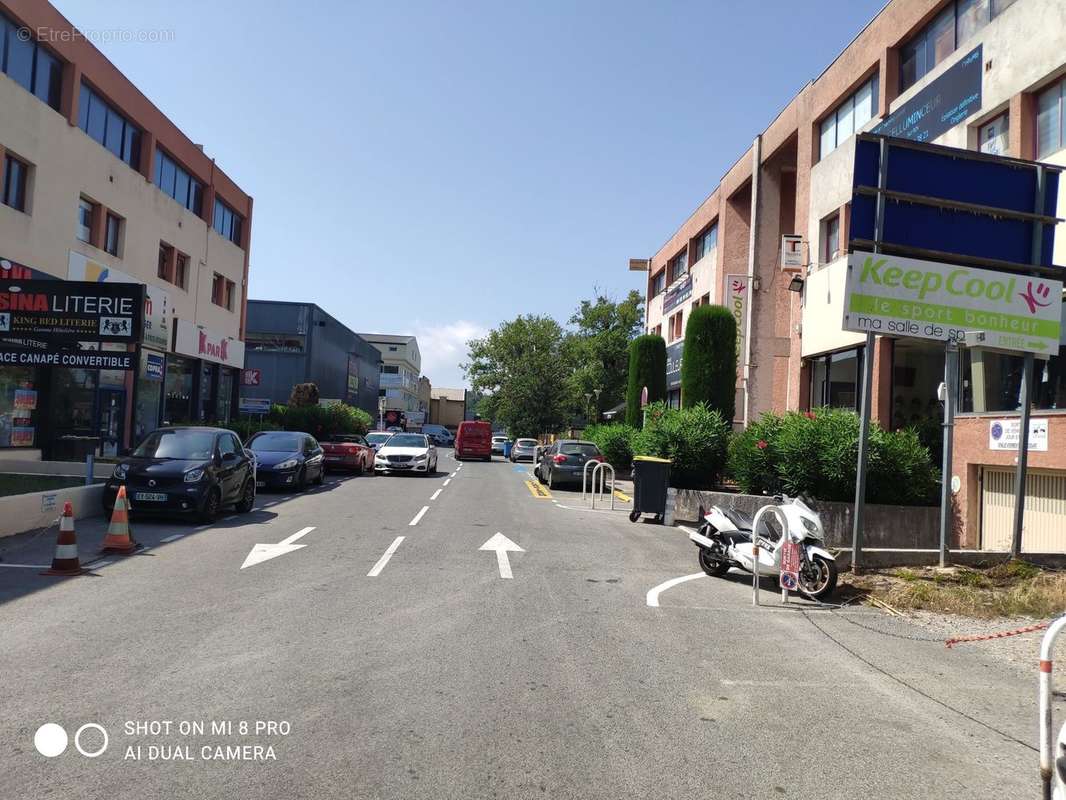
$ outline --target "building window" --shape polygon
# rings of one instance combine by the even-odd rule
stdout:
[[[665,290],[666,280],[666,271],[664,268],[652,278],[651,293],[652,298],[660,294]]]
[[[213,219],[213,228],[223,237],[240,246],[243,222],[243,218],[220,200],[216,198]]]
[[[717,223],[714,223],[696,238],[695,243],[695,261],[697,262],[707,255],[715,250],[717,245]]]
[[[259,351],[294,352],[303,352],[305,348],[305,338],[302,334],[282,333],[247,333],[245,339],[248,349]]]
[[[175,272],[173,280],[174,285],[182,289],[187,289],[188,273],[188,265],[189,257],[182,253],[177,253],[175,259]]]
[[[121,219],[112,213],[108,212],[106,216],[105,231],[105,240],[104,247],[105,251],[114,256],[119,257],[119,249],[121,225]]]
[[[656,325],[652,332],[655,336],[662,336],[662,323]]]
[[[170,271],[173,253],[173,247],[161,242],[159,247],[157,277],[168,282],[173,282],[173,277]]]
[[[683,333],[682,322],[683,324],[683,311],[679,311],[670,317],[668,323],[668,341],[672,342],[682,337]]]
[[[671,283],[678,278],[686,274],[688,265],[688,256],[687,249],[680,252],[668,262],[668,275],[667,282]]]
[[[920,80],[959,47],[1012,4],[1015,0],[951,0],[938,16],[903,46],[900,51],[900,92],[905,91]]]
[[[26,212],[26,192],[28,169],[28,165],[8,153],[4,159],[0,199],[6,205],[19,211]]]
[[[863,357],[863,347],[817,357],[809,362],[811,379],[810,396],[810,404],[812,408],[823,407],[842,408],[856,410],[857,406]]]
[[[156,153],[154,182],[161,191],[189,210],[199,216],[202,210],[203,184],[194,178],[161,149],[157,148]]]
[[[1020,393],[1022,384],[1023,356],[986,351],[979,348],[967,348],[962,353],[961,371],[963,380],[961,406],[962,412],[996,412],[1021,410]],[[1029,394],[1033,408],[1039,410],[1066,409],[1066,346],[1061,348],[1046,361],[1036,360]]]
[[[47,50],[33,39],[29,29],[22,28],[0,13],[0,69],[18,84],[58,112],[60,104],[62,63]]]
[[[78,240],[89,244],[93,244],[92,237],[92,227],[94,216],[96,212],[96,205],[85,198],[80,198],[78,206],[77,215],[76,236]]]
[[[212,302],[231,311],[233,310],[235,298],[235,283],[216,273],[214,276],[212,286]]]
[[[141,131],[85,84],[82,82],[79,104],[79,127],[92,138],[134,169],[140,170],[140,153]]]
[[[879,78],[876,72],[872,77],[841,103],[820,123],[820,158],[823,158],[843,143],[848,137],[861,130],[864,125],[878,113]]]
[[[1009,147],[1009,115],[1005,113],[979,127],[978,132],[978,140],[980,152],[993,155],[1007,155]]]
[[[1038,100],[1037,126],[1037,158],[1044,158],[1062,149],[1066,144],[1063,131],[1066,126],[1066,80],[1062,80],[1040,94]]]
[[[828,263],[837,258],[840,254],[840,216],[838,211],[825,219],[822,223],[822,263]]]

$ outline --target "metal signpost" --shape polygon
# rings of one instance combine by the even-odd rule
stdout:
[[[860,570],[875,336],[943,341],[945,345],[944,441],[940,531],[940,563],[947,564],[951,525],[952,439],[960,376],[958,346],[967,343],[994,351],[1024,355],[1012,554],[1021,552],[1033,366],[1035,358],[1045,359],[1059,350],[1062,314],[1062,269],[1053,266],[1055,214],[1060,170],[1041,164],[870,134],[857,135],[843,329],[866,334],[853,531],[852,569]],[[972,83],[981,61],[978,47],[952,79]],[[976,95],[963,92],[968,103]]]

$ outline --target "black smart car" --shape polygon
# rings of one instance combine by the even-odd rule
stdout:
[[[105,512],[110,516],[119,486],[124,485],[132,511],[137,514],[154,513],[194,515],[204,522],[214,521],[223,506],[234,505],[239,513],[249,512],[254,504],[256,490],[253,463],[236,434],[228,430],[204,427],[175,427],[159,429],[149,434],[139,446],[119,463],[105,486],[103,501]]]

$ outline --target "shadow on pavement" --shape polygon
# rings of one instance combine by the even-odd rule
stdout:
[[[108,528],[108,521],[101,516],[77,520],[75,526],[80,564],[87,571],[74,579],[85,577],[107,577],[108,567],[127,558],[155,557],[170,543],[196,535],[261,525],[278,518],[274,508],[296,498],[335,491],[350,480],[360,480],[355,476],[328,475],[323,486],[312,486],[303,492],[276,491],[257,494],[256,504],[250,512],[240,515],[230,507],[223,510],[214,524],[204,525],[192,518],[169,517],[132,513],[131,530],[133,537],[142,547],[128,556],[100,552],[100,548]],[[0,539],[0,605],[58,585],[73,578],[40,575],[50,567],[55,551],[59,525],[53,524],[48,527]]]

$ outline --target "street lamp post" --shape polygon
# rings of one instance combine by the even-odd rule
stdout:
[[[586,399],[586,427],[587,427],[590,415],[592,393],[587,391],[584,395]]]
[[[595,401],[595,417],[594,422],[598,424],[599,413],[600,409],[599,408],[600,397],[602,390],[601,388],[594,389]]]

